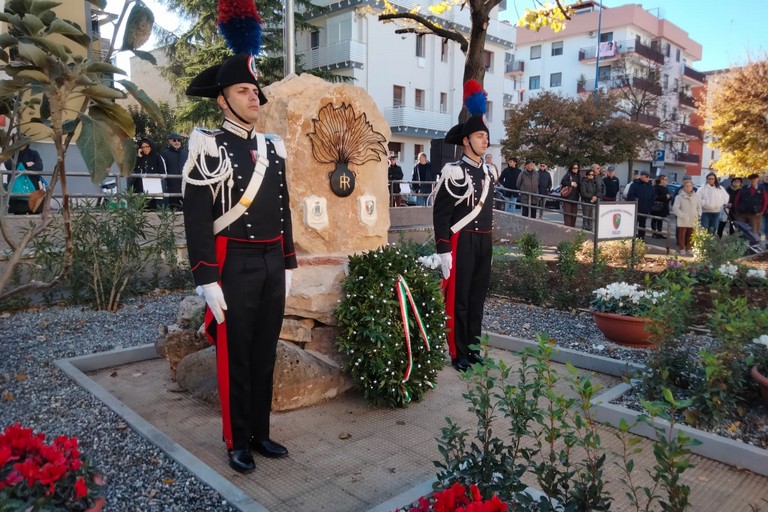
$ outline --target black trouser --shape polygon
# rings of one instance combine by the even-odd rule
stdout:
[[[228,308],[225,313],[226,321],[226,340],[217,340],[217,366],[225,439],[228,448],[247,449],[251,437],[260,440],[268,439],[276,348],[282,324],[285,301],[285,271],[281,242],[273,242],[269,244],[237,242],[229,240],[221,275],[221,285]],[[231,437],[226,436],[229,427]]]
[[[641,239],[645,239],[645,230],[647,223],[648,218],[647,215],[640,212],[638,212],[638,228],[636,238]]]

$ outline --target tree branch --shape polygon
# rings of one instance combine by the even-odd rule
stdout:
[[[379,21],[389,21],[399,19],[408,19],[416,22],[428,29],[431,34],[451,40],[459,44],[462,53],[467,54],[469,43],[463,35],[456,31],[444,29],[432,22],[426,17],[422,15],[410,13],[397,13],[395,14],[382,14],[378,16]],[[418,31],[412,28],[410,29],[398,29],[395,33],[403,33],[410,32],[415,33]]]

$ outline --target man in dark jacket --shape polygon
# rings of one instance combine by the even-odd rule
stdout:
[[[552,178],[547,168],[547,164],[543,163],[539,163],[538,178],[538,193],[545,196],[549,194],[552,188]],[[538,211],[538,218],[543,218],[546,201],[546,197],[538,197],[538,203],[540,207]]]
[[[428,161],[426,153],[422,152],[418,156],[418,161],[413,170],[411,187],[412,191],[419,194],[416,198],[416,202],[418,206],[425,206],[427,198],[432,191],[433,184],[425,182],[433,182],[437,179],[432,169],[431,162]]]
[[[763,189],[759,187],[759,176],[756,172],[747,176],[748,184],[746,187],[742,187],[735,196],[734,205],[736,220],[750,225],[755,234],[759,240],[761,223],[763,214],[768,210],[768,194]]]
[[[616,201],[620,190],[620,181],[615,175],[615,166],[609,165],[607,168],[606,175],[603,179],[604,195],[603,200],[608,201]]]
[[[182,171],[187,159],[188,154],[188,150],[183,144],[182,136],[174,132],[169,135],[168,146],[160,152],[165,162],[168,175],[178,176],[178,179],[171,178],[166,180],[166,188],[168,193],[181,194],[181,179]],[[182,204],[180,196],[169,198],[168,203],[171,209],[176,210],[180,210]]]
[[[41,180],[40,175],[35,173],[43,171],[43,165],[40,153],[26,145],[19,151],[16,165],[11,161],[7,164],[19,171],[15,180],[28,179],[31,183],[35,190],[44,190]],[[12,214],[19,214],[40,213],[41,207],[34,212],[31,211],[29,205],[29,196],[24,197],[14,197],[9,199],[8,208],[8,212]],[[31,175],[22,171],[34,171]]]
[[[388,178],[390,189],[390,206],[403,206],[404,202],[402,196],[400,196],[401,188],[400,180],[402,180],[404,175],[401,167],[397,163],[397,157],[393,155],[388,158],[389,167],[388,168]]]
[[[638,220],[638,229],[636,237],[643,240],[645,236],[645,228],[647,223],[648,215],[650,215],[654,200],[655,193],[651,181],[651,175],[649,171],[645,170],[640,173],[640,177],[631,183],[626,199],[629,201],[637,200]]]
[[[167,175],[165,162],[161,155],[155,151],[155,145],[151,138],[146,137],[142,137],[139,142],[138,157],[133,171],[133,175],[127,180],[127,185],[129,189],[136,193],[144,193],[153,197],[147,204],[148,209],[157,210],[161,205],[166,204],[165,199],[159,195],[166,192],[165,179],[154,177],[144,177],[141,175]]]
[[[516,211],[516,207],[519,197],[517,185],[517,180],[522,170],[517,166],[518,158],[513,156],[508,158],[508,166],[500,172],[500,183],[504,189],[503,193],[507,200],[505,204],[505,211],[514,214]]]

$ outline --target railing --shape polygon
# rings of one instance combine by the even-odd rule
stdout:
[[[655,95],[660,96],[662,95],[662,89],[660,85],[654,81],[645,78],[637,77],[633,77],[632,82],[632,86],[638,89],[643,90]]]
[[[660,126],[661,121],[659,117],[654,115],[644,113],[636,114],[636,120],[638,123],[654,127]]]
[[[421,109],[411,106],[384,107],[383,111],[385,118],[391,127],[409,127],[440,131],[447,131],[453,124],[453,118],[451,114],[447,113]]]
[[[524,73],[524,61],[515,60],[510,62],[506,62],[505,69],[505,74],[520,74]]]
[[[683,66],[683,74],[684,76],[703,84],[706,80],[706,76],[705,74],[687,66]]]
[[[350,67],[352,63],[365,64],[366,45],[359,41],[350,39],[325,46],[307,50],[297,54],[303,59],[304,68],[309,69],[323,68],[331,66],[340,67]]]
[[[578,61],[595,59],[600,47],[600,59],[609,59],[623,55],[633,53],[663,65],[665,56],[660,52],[635,40],[604,42],[599,45],[581,48],[578,53]]]
[[[700,129],[693,126],[688,125],[684,124],[680,124],[678,131],[683,134],[695,137],[701,139],[702,137],[702,133]]]
[[[679,93],[679,104],[685,106],[696,109],[696,106],[695,101],[693,97],[689,96],[684,93],[680,92],[682,93]]]
[[[698,164],[700,160],[700,156],[697,154],[688,153],[680,152],[675,153],[675,158],[678,162],[691,163]]]

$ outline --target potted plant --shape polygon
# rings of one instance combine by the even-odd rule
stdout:
[[[16,423],[6,428],[0,436],[0,502],[11,507],[7,510],[41,511],[46,510],[78,511],[95,512],[101,511],[106,500],[98,494],[102,484],[101,475],[81,458],[77,439],[73,437],[59,436],[50,443],[45,443],[45,434],[39,434]]]
[[[751,340],[755,347],[749,359],[749,363],[751,367],[750,373],[752,377],[757,383],[761,394],[764,400],[768,403],[768,335],[763,334],[758,338]]]
[[[592,292],[594,296],[591,302],[591,310],[597,325],[608,339],[623,345],[643,347],[654,345],[650,340],[651,333],[645,327],[652,321],[648,316],[652,306],[658,302],[663,292],[644,290],[637,284],[629,284],[625,282],[614,282],[602,288],[597,289]]]

